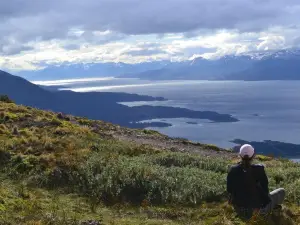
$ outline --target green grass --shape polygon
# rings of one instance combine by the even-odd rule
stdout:
[[[228,168],[233,162],[225,159],[212,157],[202,157],[198,155],[183,153],[175,153],[154,149],[149,146],[117,141],[106,133],[117,131],[119,127],[108,123],[44,111],[11,103],[0,103],[0,168],[1,172],[0,199],[0,224],[79,224],[88,220],[94,220],[104,224],[244,224],[236,218],[230,206],[226,204],[225,192],[226,176]],[[270,183],[270,188],[284,187],[287,191],[286,205],[293,211],[287,210],[279,217],[285,219],[285,224],[295,224],[300,223],[296,215],[299,211],[300,195],[299,189],[300,181],[300,165],[281,159],[274,159],[260,155],[256,160],[266,165]],[[159,134],[147,131],[131,130],[130,132],[143,132],[147,135]],[[219,150],[215,145],[214,150]]]
[[[161,135],[158,131],[146,129],[142,131],[144,134],[153,135]]]

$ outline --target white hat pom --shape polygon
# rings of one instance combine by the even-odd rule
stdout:
[[[254,154],[254,149],[251,145],[247,144],[243,145],[240,149],[240,153],[239,153],[242,158],[244,158],[245,156],[249,156],[247,157],[252,158]]]

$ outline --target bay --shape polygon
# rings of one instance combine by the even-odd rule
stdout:
[[[134,93],[159,97],[165,97],[168,101],[123,103],[129,106],[148,105],[179,107],[202,111],[214,111],[221,113],[230,114],[241,121],[233,123],[213,123],[209,121],[184,118],[165,119],[153,120],[151,121],[166,122],[173,126],[160,128],[152,127],[151,128],[173,137],[183,137],[195,141],[212,144],[227,148],[235,145],[231,141],[235,139],[241,139],[249,141],[259,141],[270,140],[296,144],[300,144],[300,81],[257,81],[253,82],[239,81],[148,81],[136,79],[123,79],[114,78],[102,80],[86,80],[82,82],[64,82],[64,89],[82,92],[95,91]]]

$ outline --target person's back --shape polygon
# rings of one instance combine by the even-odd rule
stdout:
[[[279,189],[269,195],[268,179],[263,165],[257,164],[251,164],[251,162],[254,157],[254,148],[249,145],[243,145],[240,150],[240,156],[242,160],[239,164],[232,166],[228,174],[227,179],[227,191],[230,197],[230,202],[234,207],[237,213],[243,218],[250,219],[252,215],[254,210],[258,210],[266,213],[271,211],[277,204],[282,204],[283,200],[285,194],[283,189]]]
[[[268,180],[264,170],[264,166],[260,165],[251,165],[246,169],[241,162],[237,165],[233,166],[230,170],[228,175],[227,190],[230,194],[231,192],[232,204],[237,206],[247,208],[259,208],[263,207],[268,204],[270,200],[268,197],[269,190],[268,189]]]

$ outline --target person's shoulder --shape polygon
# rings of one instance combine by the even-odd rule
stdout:
[[[235,169],[236,168],[240,168],[241,166],[241,164],[240,163],[236,163],[238,164],[231,165],[231,168]]]
[[[252,164],[252,166],[251,164],[252,168],[259,170],[264,170],[265,166],[262,164]]]
[[[252,167],[257,168],[263,168],[266,167],[262,164],[252,164]]]
[[[237,170],[241,168],[241,164],[239,163],[234,165],[229,166],[229,171],[233,171]]]

